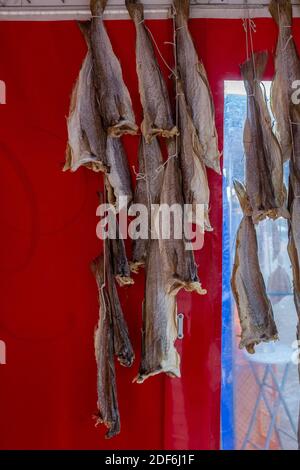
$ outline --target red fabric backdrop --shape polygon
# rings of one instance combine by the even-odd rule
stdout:
[[[137,358],[132,369],[117,368],[118,384],[122,429],[120,436],[110,441],[103,440],[104,428],[95,428],[91,417],[96,410],[96,370],[93,348],[93,332],[98,316],[97,289],[88,265],[101,249],[95,233],[97,196],[101,177],[83,168],[74,174],[61,173],[67,136],[65,118],[68,112],[70,93],[87,48],[74,22],[18,23],[0,22],[0,79],[5,81],[7,88],[7,105],[0,105],[0,202],[1,219],[0,268],[0,338],[7,343],[7,364],[0,366],[0,448],[5,449],[219,449],[220,406],[221,269],[222,227],[221,177],[209,172],[211,191],[211,221],[216,231],[206,235],[205,247],[197,256],[201,281],[209,293],[205,296],[181,294],[178,309],[186,314],[185,338],[179,345],[182,356],[182,380],[172,379],[161,376],[152,378],[141,385],[131,383],[138,370],[141,335],[141,305],[143,294],[143,278],[136,278],[136,285],[120,292]],[[191,29],[200,55],[206,67],[215,99],[217,125],[222,148],[223,104],[223,80],[239,78],[238,65],[245,57],[245,38],[240,20],[203,20],[191,20]],[[125,80],[131,93],[138,120],[141,116],[134,56],[134,27],[130,21],[114,21],[107,24],[114,48],[121,61]],[[255,47],[273,50],[276,40],[276,28],[271,20],[256,20]],[[171,46],[163,43],[172,40],[171,21],[149,21],[149,25],[167,60],[171,62]],[[129,136],[124,140],[130,164],[136,164],[138,139]]]

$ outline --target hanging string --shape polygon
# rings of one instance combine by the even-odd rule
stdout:
[[[253,31],[255,34],[256,30],[256,25],[254,21],[250,16],[250,12],[248,2],[249,1],[245,0],[244,1],[247,17],[242,20],[243,22],[243,27],[245,32],[246,50],[246,57],[248,61],[250,57],[249,52],[249,42],[250,44],[250,48],[251,56],[253,64],[254,77],[255,81],[257,79],[256,70],[256,66],[254,56],[253,34]]]
[[[173,46],[174,52],[174,62],[175,60],[174,69],[171,67],[169,65],[163,56],[157,43],[150,29],[146,25],[144,19],[139,22],[138,25],[144,23],[144,26],[147,30],[163,62],[171,73],[170,78],[175,77],[176,94],[175,98],[176,108],[175,124],[178,129],[179,113],[179,108],[178,97],[181,95],[178,90],[178,81],[179,79],[177,71],[177,46],[176,35],[177,31],[184,27],[180,27],[176,28],[175,20],[175,16],[176,12],[174,7],[172,12],[173,26],[173,42],[167,41],[163,44],[168,44]],[[165,162],[158,166],[155,170],[156,175],[152,175],[148,176],[146,171],[142,173],[136,171],[135,166],[132,166],[135,175],[137,180],[145,180],[148,187],[148,181],[150,177],[153,181],[165,167],[169,160],[178,156],[178,133],[175,137],[175,154],[169,155]],[[146,169],[146,161],[144,153],[144,145],[143,148],[143,156],[145,171]],[[150,195],[151,198],[151,192]]]
[[[166,42],[163,44],[168,44],[173,46],[174,56],[174,69],[170,67],[168,63],[163,56],[159,47],[150,29],[146,25],[144,19],[137,24],[139,25],[143,23],[145,28],[148,32],[158,52],[160,57],[167,68],[171,73],[169,77],[171,79],[174,75],[175,81],[176,94],[175,98],[176,110],[175,122],[176,128],[178,128],[179,114],[179,105],[178,98],[180,95],[178,88],[178,81],[179,79],[177,71],[177,45],[176,36],[177,30],[182,28],[176,28],[175,17],[176,12],[174,7],[172,14],[173,22],[173,42]],[[136,171],[135,166],[132,166],[137,181],[144,180],[146,185],[146,190],[149,208],[152,207],[152,197],[150,189],[150,179],[152,181],[159,176],[160,173],[171,159],[178,157],[178,132],[175,137],[175,154],[169,155],[165,162],[158,166],[155,170],[156,174],[152,175],[147,175],[147,160],[145,156],[145,144],[143,140],[142,145],[142,152],[144,164],[145,171],[144,173]],[[148,220],[149,233],[153,234],[152,233],[152,227]]]
[[[245,17],[242,21],[244,30],[245,32],[246,51],[246,59],[249,60],[249,49],[248,32],[248,23],[246,18]]]
[[[249,114],[249,98],[255,97],[255,88],[257,80],[256,67],[254,53],[254,46],[253,35],[256,31],[256,25],[254,21],[250,16],[250,12],[248,2],[247,0],[244,0],[245,8],[247,17],[242,20],[243,26],[245,33],[246,53],[246,57],[247,61],[252,60],[253,68],[254,82],[254,86],[253,93],[248,93],[246,89],[247,97],[247,117]],[[245,163],[245,151],[242,156]],[[247,143],[251,144],[251,142],[245,142],[243,143]]]
[[[165,65],[171,73],[171,77],[173,75],[175,75],[175,71],[170,67],[168,63],[165,59],[157,43],[153,34],[146,24],[144,18],[139,24],[145,23],[144,24],[144,26],[147,31],[149,34],[161,59]]]

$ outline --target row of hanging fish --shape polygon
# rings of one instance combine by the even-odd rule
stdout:
[[[80,26],[86,40],[88,50],[72,94],[68,126],[68,143],[65,170],[76,171],[81,165],[104,174],[106,199],[120,211],[120,196],[127,196],[129,206],[132,201],[147,206],[150,220],[152,204],[182,205],[190,204],[189,222],[200,224],[203,231],[212,231],[209,218],[210,196],[206,168],[211,168],[220,174],[220,158],[211,91],[204,67],[198,58],[188,27],[189,1],[174,1],[176,32],[177,69],[172,74],[178,102],[178,120],[175,115],[153,46],[153,36],[144,21],[144,8],[140,1],[126,0],[127,9],[136,29],[136,66],[143,116],[138,157],[138,170],[136,187],[133,195],[127,158],[121,140],[122,135],[138,133],[129,93],[123,79],[120,64],[113,51],[103,20],[103,13],[107,2],[103,0],[91,0],[92,20]],[[193,250],[186,250],[186,239],[182,225],[182,239],[176,239],[177,228],[172,220],[169,239],[152,239],[150,227],[148,239],[133,240],[132,260],[128,262],[122,237],[104,242],[104,253],[93,262],[93,270],[98,285],[100,306],[99,323],[95,336],[95,346],[98,369],[98,420],[108,427],[107,437],[112,437],[120,431],[120,425],[115,374],[114,355],[126,367],[131,366],[134,357],[116,286],[128,285],[134,282],[130,272],[137,273],[141,267],[145,267],[145,298],[143,303],[142,354],[138,375],[135,380],[140,384],[149,377],[163,372],[174,377],[180,377],[180,358],[175,346],[177,335],[177,312],[176,295],[182,289],[204,295],[206,291],[201,285]],[[163,159],[159,138],[165,140],[168,156],[167,161]],[[196,204],[204,205],[204,220],[197,218]]]
[[[288,209],[290,213],[289,226],[288,235],[289,233],[288,251],[292,267],[294,296],[294,302],[298,318],[298,325],[297,332],[298,342],[300,339],[300,268],[299,264],[300,258],[300,104],[293,100],[294,86],[295,81],[300,80],[300,60],[298,52],[292,36],[292,6],[290,1],[286,0],[272,0],[270,7],[270,11],[279,28],[279,35],[275,62],[276,74],[273,82],[272,93],[272,106],[273,112],[277,120],[277,131],[282,141],[282,145],[284,153],[286,159],[290,158],[289,167],[289,182]],[[300,443],[300,422],[299,420],[298,437]],[[282,106],[281,114],[278,106]],[[300,364],[299,366],[299,376],[300,374]]]
[[[300,232],[300,205],[299,201],[300,177],[300,105],[293,102],[292,97],[295,90],[294,81],[300,79],[300,61],[292,35],[292,6],[290,0],[271,0],[269,7],[270,12],[279,27],[279,34],[275,62],[275,75],[271,90],[271,107],[276,123],[273,128],[266,100],[260,83],[267,63],[267,52],[254,53],[240,68],[247,94],[247,115],[244,130],[245,168],[245,188],[238,182],[233,183],[244,214],[237,233],[236,250],[231,283],[238,310],[241,327],[241,335],[240,348],[245,347],[250,353],[254,353],[254,346],[260,342],[274,340],[278,337],[271,304],[267,297],[265,284],[260,269],[257,253],[257,243],[255,225],[267,217],[275,219],[281,216],[288,220],[289,230],[289,239],[288,250],[292,265],[294,281],[294,298],[297,312],[300,320],[300,272],[299,268]],[[290,171],[288,197],[283,181],[283,162],[290,159]]]

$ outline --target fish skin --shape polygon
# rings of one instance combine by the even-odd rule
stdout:
[[[134,284],[134,280],[131,278],[130,267],[128,262],[124,240],[120,235],[120,227],[116,215],[115,211],[113,215],[115,218],[115,233],[108,232],[108,238],[105,238],[105,246],[109,253],[112,270],[113,274],[118,285],[122,286]],[[106,199],[106,203],[113,205],[115,204],[113,189],[110,184],[107,178],[105,178]],[[99,199],[99,203],[103,204],[104,202],[102,193],[98,193]]]
[[[291,162],[290,163],[289,192],[288,206],[291,216],[289,222],[289,230],[288,251],[291,262],[293,274],[293,279],[294,295],[300,296],[300,270],[299,266],[300,254],[300,197],[299,199],[300,191],[300,184],[295,177],[293,171],[293,166]],[[300,319],[300,310],[297,309],[298,315]],[[298,304],[295,302],[296,308]]]
[[[156,224],[159,228],[159,243],[165,279],[165,284],[166,292],[175,296],[182,287],[187,291],[195,291],[203,296],[207,291],[201,287],[197,271],[197,267],[192,250],[186,250],[186,246],[187,242],[184,234],[184,229],[183,224],[180,230],[182,235],[180,239],[175,239],[176,229],[173,216],[171,217],[170,226],[170,236],[168,239],[162,237],[159,213],[156,216]],[[168,142],[168,151],[169,157],[165,169],[160,201],[160,206],[165,205],[170,208],[175,205],[183,212],[183,200],[181,180],[181,175],[176,155],[176,146],[174,138]]]
[[[149,237],[151,237],[151,230],[150,226],[151,222],[151,204],[159,204],[163,178],[163,160],[161,151],[158,140],[155,136],[149,145],[146,143],[145,139],[142,135],[140,139],[138,158],[139,170],[139,176],[137,180],[134,198],[134,204],[142,204],[147,207],[149,216],[148,220],[149,232]],[[140,238],[136,240],[133,240],[132,249],[132,260],[130,264],[130,267],[133,272],[137,273],[140,267],[145,265],[149,243],[149,239],[144,239]]]
[[[117,235],[116,239],[109,239],[110,250],[111,252],[113,272],[116,280],[119,285],[122,286],[134,284],[134,280],[131,278],[130,269],[126,253],[125,245],[124,241],[120,236],[120,232],[118,222],[116,221]]]
[[[203,230],[209,231],[213,230],[210,223],[209,216],[209,210],[210,192],[208,184],[206,168],[201,157],[201,147],[196,130],[189,112],[183,91],[182,84],[178,81],[179,101],[179,119],[181,132],[179,138],[180,144],[179,159],[182,177],[184,203],[192,205],[192,210],[188,217],[189,222],[195,223],[203,228]],[[204,219],[196,220],[196,207],[197,203],[205,206],[204,213]]]
[[[271,120],[265,99],[260,84],[268,59],[268,53],[264,51],[255,54],[241,65],[241,73],[244,81],[248,102],[247,115],[244,128],[244,146],[246,158],[245,171],[246,169],[246,188],[253,211],[253,222],[257,223],[267,217],[275,219],[282,216],[288,219],[289,215],[285,205],[286,191],[283,182],[283,159],[281,149],[274,133],[273,133]]]
[[[179,133],[174,124],[170,102],[167,88],[157,61],[151,39],[144,23],[144,7],[138,0],[126,0],[126,7],[135,25],[136,31],[136,65],[139,84],[139,90],[144,114],[144,118],[141,127],[142,132],[148,144],[156,136],[160,136],[169,138]]]
[[[300,251],[300,209],[299,199],[300,191],[300,183],[295,177],[293,170],[293,163],[291,159],[290,164],[290,170],[289,193],[288,206],[291,216],[288,226],[288,252],[291,262],[293,277],[293,294],[295,307],[298,318],[297,331],[297,338],[300,342],[300,269],[299,265],[300,257],[299,259]],[[300,442],[300,419],[299,417],[298,436],[298,442]],[[300,364],[298,364],[298,369],[299,377],[300,379]]]
[[[94,75],[94,79],[96,88],[100,112],[103,120],[104,127],[108,134],[113,137],[119,137],[124,134],[130,134],[135,135],[138,130],[135,120],[131,99],[127,88],[124,82],[120,63],[115,55],[103,21],[103,13],[107,2],[102,0],[91,0],[90,5],[92,15],[90,36]]]
[[[105,266],[106,270],[106,286],[110,301],[111,307],[114,336],[114,352],[118,360],[122,366],[129,367],[131,366],[134,360],[134,352],[130,341],[128,329],[123,313],[114,278],[114,264],[112,247],[110,243],[111,240],[106,239],[105,244],[105,256],[106,262]]]
[[[97,377],[98,409],[99,411],[97,423],[104,423],[108,430],[105,437],[110,439],[120,433],[120,417],[118,405],[116,379],[114,359],[114,338],[111,305],[107,288],[103,287],[105,283],[104,268],[104,259],[103,255],[93,261],[92,266],[92,270],[95,276],[98,288],[100,309],[98,326],[95,332],[95,351],[97,366]]]
[[[298,105],[291,104],[290,109],[291,128],[292,142],[293,143],[292,147],[292,151],[290,161],[290,163],[293,167],[292,171],[293,173],[293,180],[297,179],[297,182],[300,183],[300,106]]]
[[[292,95],[295,90],[291,87],[293,82],[300,79],[300,62],[298,53],[292,35],[292,6],[290,0],[272,0],[269,5],[269,10],[272,16],[279,28],[279,35],[275,60],[275,67],[276,73],[272,83],[271,96],[271,103],[272,111],[276,121],[276,131],[278,135],[282,149],[284,161],[288,160],[292,155],[292,140],[290,122],[300,122],[290,119],[291,107],[295,107],[292,103]],[[299,105],[296,106],[299,114]]]
[[[116,285],[113,278],[113,273],[111,267],[111,261],[108,256],[108,262],[106,263],[107,269],[107,289],[109,294],[111,305],[113,323],[114,341],[114,352],[118,360],[122,366],[127,367],[131,367],[134,361],[135,356],[129,336],[128,328],[124,317],[118,294],[117,290]]]
[[[124,208],[120,200],[120,196],[127,197],[127,205],[130,205],[133,198],[132,186],[128,161],[121,139],[116,139],[111,136],[107,138],[106,147],[106,155],[107,163],[110,169],[106,176],[107,182],[110,186],[106,185],[108,190],[110,202],[116,207],[117,213]]]
[[[177,49],[177,57],[179,76],[182,81],[184,91],[186,99],[202,148],[202,153],[204,164],[221,175],[220,162],[221,155],[218,149],[218,138],[215,123],[215,113],[212,95],[205,69],[197,54],[191,35],[188,28],[189,8],[189,0],[174,0],[174,5],[176,13],[175,18],[177,31],[176,35]]]
[[[262,342],[266,342],[278,339],[278,335],[273,315],[272,307],[267,295],[264,280],[259,267],[257,240],[255,227],[251,215],[247,215],[249,206],[248,196],[245,189],[240,182],[239,187],[235,186],[242,207],[245,211],[237,233],[235,257],[234,262],[231,281],[231,286],[237,307],[242,331],[241,334],[240,349],[245,348],[252,355],[255,351],[255,345]]]
[[[180,377],[180,357],[176,349],[174,344],[177,337],[177,314],[176,297],[165,292],[164,285],[164,277],[161,264],[161,258],[158,240],[151,240],[149,250],[146,266],[146,280],[145,299],[143,305],[142,349],[142,357],[138,377],[134,380],[138,383],[143,383],[147,378],[161,373],[165,373],[172,377]]]
[[[106,159],[106,137],[97,105],[95,91],[92,78],[92,63],[90,50],[88,51],[84,61],[72,93],[69,115],[67,120],[68,136],[68,141],[64,171],[70,170],[74,173],[79,167],[84,166],[95,171],[101,171],[105,172],[109,171]]]

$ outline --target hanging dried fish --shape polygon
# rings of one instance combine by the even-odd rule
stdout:
[[[110,438],[116,435],[120,432],[120,418],[118,406],[116,380],[114,358],[114,338],[111,305],[109,294],[105,286],[104,263],[104,257],[102,256],[93,261],[92,265],[92,269],[96,279],[99,295],[100,311],[98,327],[95,333],[95,351],[98,371],[97,372],[98,408],[99,409],[98,422],[104,423],[108,430],[105,438]]]
[[[300,184],[293,172],[293,164],[291,160],[290,165],[290,172],[289,195],[288,206],[291,216],[288,233],[289,237],[288,242],[288,251],[291,263],[293,276],[293,284],[294,302],[298,318],[297,335],[298,343],[300,340],[300,264],[299,266],[300,258],[300,192]],[[298,429],[298,443],[300,443],[300,418],[299,416]],[[298,365],[299,378],[300,376],[300,362]]]
[[[120,232],[118,224],[116,220],[117,228],[116,239],[109,239],[109,245],[111,253],[112,261],[113,272],[116,280],[120,286],[129,285],[134,283],[133,279],[131,278],[130,269],[126,253],[124,240],[120,236]]]
[[[109,438],[113,437],[120,432],[120,417],[118,407],[114,359],[114,354],[122,366],[130,367],[134,360],[134,354],[129,337],[128,330],[123,314],[112,272],[111,261],[111,256],[108,242],[106,240],[105,245],[105,254],[100,256],[93,261],[92,266],[92,270],[95,276],[98,288],[99,296],[100,310],[98,327],[95,333],[95,351],[98,371],[97,376],[98,402],[98,407],[99,411],[98,422],[103,423],[107,426],[108,430],[106,437]]]
[[[144,266],[147,256],[147,252],[151,235],[151,205],[159,204],[163,178],[163,160],[160,147],[156,136],[149,145],[148,143],[147,145],[143,135],[140,140],[138,159],[139,165],[139,173],[137,177],[137,181],[134,199],[134,204],[140,204],[146,207],[148,211],[148,235],[147,239],[141,238],[133,241],[132,261],[130,265],[132,272],[138,272],[140,266]]]
[[[202,150],[194,124],[189,113],[181,82],[178,82],[179,106],[180,138],[180,147],[179,158],[182,176],[183,192],[184,200],[185,204],[191,205],[191,210],[188,216],[189,221],[198,225],[210,232],[212,229],[209,219],[209,204],[210,194],[205,166],[201,157]],[[197,205],[204,205],[204,221],[202,213],[198,213],[200,218],[197,218]]]
[[[201,154],[206,165],[220,174],[220,153],[218,149],[218,139],[215,124],[215,114],[212,96],[206,72],[204,66],[199,59],[190,33],[188,28],[189,8],[190,3],[189,0],[174,0],[176,28],[177,56],[179,74],[181,78],[186,99],[202,148]]]
[[[298,123],[292,131],[298,134],[300,131],[299,127],[300,123],[300,111],[299,106],[292,102],[292,94],[296,91],[293,87],[293,83],[300,79],[300,62],[299,57],[292,34],[292,6],[290,0],[271,0],[269,7],[270,13],[277,24],[279,28],[279,34],[275,62],[276,73],[272,85],[271,95],[272,97],[271,101],[272,111],[276,120],[276,128],[282,149],[284,160],[290,159],[292,152],[292,140],[291,127],[291,122]],[[297,160],[300,160],[300,151],[297,147]],[[299,176],[300,162],[297,166],[297,172]],[[300,140],[299,136],[296,141]]]
[[[272,307],[267,295],[264,280],[260,270],[257,249],[257,242],[256,233],[252,218],[252,211],[246,191],[243,185],[235,180],[234,186],[240,202],[244,215],[238,230],[236,242],[236,249],[231,282],[232,291],[236,302],[242,331],[241,335],[240,348],[246,348],[249,353],[255,353],[255,345],[262,342],[266,342],[278,339],[277,329],[274,321]]]
[[[147,378],[164,372],[173,377],[180,377],[180,358],[174,344],[177,337],[177,317],[176,296],[166,293],[164,286],[164,276],[162,270],[160,253],[158,240],[151,240],[147,259],[146,270],[146,283],[145,298],[143,306],[142,352],[141,364],[139,370],[139,374],[136,380],[140,384]]]
[[[241,72],[247,93],[248,104],[247,113],[244,130],[244,146],[246,158],[246,188],[247,192],[253,212],[253,220],[255,224],[266,217],[275,218],[282,216],[288,218],[289,216],[287,209],[284,206],[285,202],[286,192],[283,182],[283,162],[282,153],[278,142],[272,130],[272,125],[265,98],[262,91],[260,82],[265,69],[268,57],[267,51],[253,54],[251,58],[245,61],[241,66]]]
[[[159,240],[163,269],[166,281],[165,282],[166,292],[175,295],[182,287],[187,291],[195,291],[200,294],[206,294],[206,290],[203,289],[200,284],[193,252],[191,249],[186,249],[188,245],[184,231],[184,211],[182,189],[181,176],[176,155],[176,146],[173,138],[168,144],[169,154],[168,161],[165,170],[160,202],[162,204],[160,209],[167,208],[170,212],[171,216],[166,220],[160,211],[156,218],[156,224],[159,225]],[[169,232],[164,235],[164,230],[162,223]],[[180,215],[183,218],[179,220]]]
[[[105,225],[107,221],[108,223],[107,230],[108,228],[108,236],[105,240],[106,247],[109,252],[113,274],[118,284],[121,286],[129,285],[135,283],[131,277],[130,269],[127,257],[126,252],[125,244],[120,232],[120,228],[116,214],[117,213],[113,213],[114,223],[115,224],[114,231],[112,226],[110,226],[111,221],[108,216],[108,222],[105,218]],[[105,178],[106,200],[109,204],[114,204],[114,198],[113,189],[110,184],[107,178]],[[101,205],[104,202],[101,195],[103,194],[99,193],[99,201]]]
[[[106,273],[107,293],[108,291],[111,307],[114,337],[114,353],[122,366],[129,367],[131,366],[134,360],[134,354],[130,339],[126,322],[123,313],[113,276],[111,255],[107,246],[106,251],[107,260],[106,265]]]
[[[117,211],[118,212],[129,206],[132,200],[133,196],[131,179],[128,161],[123,145],[120,139],[116,139],[108,136],[106,146],[106,155],[107,163],[109,167],[109,171],[106,175],[108,198],[109,202],[114,205]]]
[[[123,79],[120,63],[115,55],[103,21],[103,14],[108,0],[91,0],[90,5],[92,16],[90,38],[93,63],[94,77],[100,111],[105,128],[111,137],[118,137],[124,134],[136,134],[138,129],[136,125],[130,96]]]
[[[173,121],[168,91],[156,59],[150,36],[144,22],[144,6],[137,0],[126,0],[126,5],[129,13],[136,27],[136,53],[137,71],[139,82],[139,90],[144,114],[144,118],[141,127],[142,132],[148,144],[154,137],[160,135],[168,138],[177,134],[177,129]]]
[[[95,91],[92,78],[92,63],[90,50],[88,52],[84,61],[76,83],[72,93],[69,117],[67,121],[68,135],[68,144],[66,154],[66,162],[64,167],[64,171],[68,170],[75,171],[81,166],[85,166],[95,171],[108,171],[108,167],[106,157],[106,137],[97,105]]]

